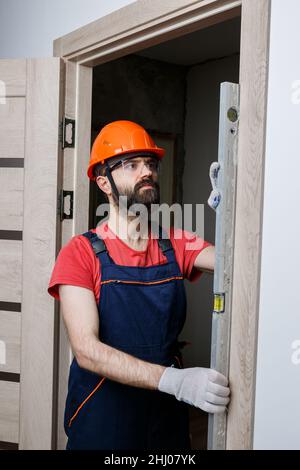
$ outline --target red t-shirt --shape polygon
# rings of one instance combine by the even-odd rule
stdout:
[[[58,256],[53,270],[48,288],[49,294],[59,300],[59,292],[58,285],[65,284],[87,288],[93,291],[98,304],[100,296],[100,281],[101,277],[100,264],[94,253],[89,240],[81,234],[73,237],[61,250]],[[114,234],[108,227],[107,223],[103,223],[97,229],[104,240],[110,256],[117,265],[138,266],[146,267],[166,263],[167,259],[162,253],[156,239],[150,237],[148,241],[147,249],[143,251],[138,251],[131,248],[121,239]],[[178,229],[171,229],[168,234],[174,249],[177,261],[183,277],[193,282],[201,276],[202,272],[193,268],[194,262],[198,254],[205,248],[211,244],[189,232]],[[95,232],[96,228],[90,231]]]

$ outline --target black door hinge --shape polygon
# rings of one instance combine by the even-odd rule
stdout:
[[[74,195],[73,191],[67,191],[61,190],[58,197],[58,207],[57,211],[61,221],[62,221],[66,219],[73,219],[73,197]]]
[[[74,119],[69,119],[71,118],[64,117],[61,123],[60,122],[59,140],[62,144],[62,148],[74,148],[75,146],[75,125],[76,123]]]

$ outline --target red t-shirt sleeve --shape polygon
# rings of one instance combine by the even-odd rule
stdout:
[[[194,282],[199,279],[203,272],[199,270],[194,268],[194,263],[196,258],[200,252],[207,247],[213,245],[195,234],[188,231],[184,231],[179,229],[175,229],[171,231],[171,240],[175,249],[177,260],[183,276],[191,282]]]
[[[48,293],[59,300],[59,290],[58,288],[60,284],[67,284],[87,288],[94,291],[95,283],[95,277],[97,274],[96,258],[93,253],[92,248],[88,240],[84,237],[79,235],[72,238],[60,251],[55,264],[48,287]]]

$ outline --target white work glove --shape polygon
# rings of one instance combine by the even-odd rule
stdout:
[[[225,411],[226,407],[230,400],[229,397],[230,391],[227,378],[222,374],[213,369],[196,367],[193,368],[179,369],[172,367],[167,367],[163,373],[159,381],[158,390],[175,396],[177,400],[182,401],[199,408],[208,413],[221,413]]]

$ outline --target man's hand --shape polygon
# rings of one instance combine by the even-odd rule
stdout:
[[[230,400],[229,397],[230,391],[227,378],[222,374],[213,369],[201,368],[197,367],[184,369],[178,369],[171,367],[167,367],[163,373],[159,382],[158,389],[163,392],[173,395],[179,400],[199,408],[209,413],[221,413],[225,411],[226,407]]]

